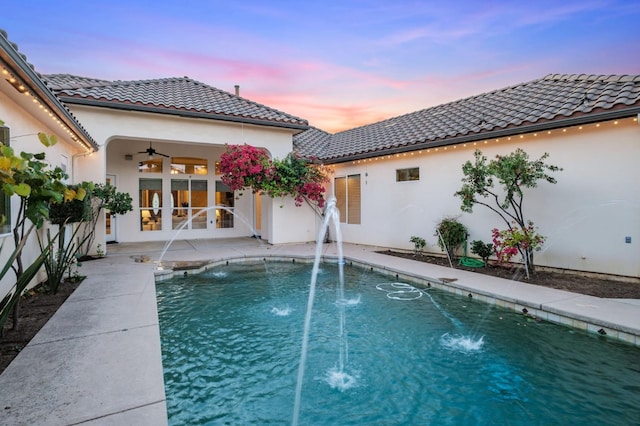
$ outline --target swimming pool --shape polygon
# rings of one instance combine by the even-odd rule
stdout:
[[[640,348],[544,322],[467,298],[436,290],[420,290],[363,267],[345,267],[345,295],[347,359],[344,368],[354,380],[346,384],[334,381],[341,343],[336,302],[337,266],[323,263],[319,274],[309,339],[309,349],[301,398],[300,424],[327,425],[352,424],[432,424],[467,425],[634,424],[640,416]],[[218,266],[203,273],[157,282],[157,291],[169,424],[290,424],[312,264],[259,262]]]

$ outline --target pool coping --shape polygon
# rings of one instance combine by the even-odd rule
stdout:
[[[157,262],[199,262],[203,268],[220,261],[245,261],[250,259],[313,260],[316,250],[314,243],[269,245],[253,238],[237,239],[187,240],[174,242],[163,258],[166,242],[120,244],[108,247],[109,255],[105,258],[85,263],[81,272],[88,277],[36,336],[0,376],[0,388],[17,390],[0,394],[3,425],[39,424],[72,425],[84,424],[99,425],[128,424],[161,426],[167,423],[155,284],[167,272],[157,271]],[[344,259],[417,284],[439,288],[549,321],[583,330],[604,339],[616,339],[640,347],[640,301],[597,298],[394,257],[378,253],[380,247],[344,244]],[[321,254],[326,260],[337,260],[336,244],[325,244]]]
[[[401,269],[377,265],[352,257],[344,256],[344,260],[363,268],[369,268],[383,274],[395,275],[397,279],[410,282],[423,287],[435,288],[518,312],[530,318],[546,321],[595,334],[640,347],[640,317],[636,317],[634,313],[640,314],[640,308],[628,303],[621,304],[615,299],[605,299],[518,282],[519,289],[513,296],[506,294],[495,295],[497,292],[485,289],[486,284],[468,284],[456,278],[439,278],[409,273]],[[204,262],[195,266],[183,265],[154,272],[156,281],[161,281],[182,274],[196,274],[225,263],[252,262],[263,259],[264,260],[287,262],[293,259],[309,263],[314,261],[314,257],[298,255],[270,255],[263,256],[238,256]],[[322,255],[322,261],[335,262],[339,260],[337,255]],[[600,302],[609,300],[611,305],[607,314],[607,306],[598,306],[591,303],[594,299]],[[494,277],[490,277],[494,281],[506,281],[510,287],[517,282]],[[593,315],[599,307],[605,310],[604,315]],[[478,275],[487,276],[474,273],[472,280],[478,280]],[[620,315],[628,312],[631,315]]]

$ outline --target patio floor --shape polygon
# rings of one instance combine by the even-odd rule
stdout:
[[[108,257],[84,263],[81,271],[87,278],[29,344],[0,376],[0,423],[4,425],[167,425],[154,273],[165,242],[108,245]],[[640,300],[603,299],[506,280],[375,253],[377,247],[344,244],[343,250],[345,258],[408,277],[428,278],[440,287],[443,278],[456,280],[448,285],[455,292],[519,311],[526,307],[529,313],[543,319],[594,332],[603,329],[610,338],[623,340],[640,347]],[[313,257],[317,247],[311,243],[272,246],[254,238],[177,241],[171,245],[162,259],[164,263],[179,261],[205,261],[243,257]],[[323,246],[323,255],[335,256],[337,251],[334,243]]]

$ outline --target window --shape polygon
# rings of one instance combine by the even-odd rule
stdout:
[[[220,181],[216,181],[216,187],[215,202],[216,206],[225,207],[225,208],[216,209],[216,228],[234,228],[234,217],[233,213],[234,203],[234,193],[229,186]]]
[[[361,224],[361,189],[360,174],[356,175],[349,175],[346,177],[337,177],[334,181],[334,192],[336,199],[336,207],[340,210],[340,223],[357,224]]]
[[[208,205],[208,182],[205,180],[191,180],[191,216],[192,220],[191,229],[207,229],[207,212],[206,208]]]
[[[186,157],[171,157],[171,174],[185,174],[206,175],[208,172],[208,163],[207,159]]]
[[[207,206],[207,180],[171,179],[171,186],[172,216],[172,229],[178,229],[186,222],[185,228],[192,229],[206,229],[207,225],[207,214],[205,209]]]
[[[0,195],[0,234],[6,234],[11,232],[10,197],[6,195],[3,191]],[[5,126],[0,126],[0,142],[4,145],[9,146],[10,142],[10,129]]]
[[[208,225],[209,187],[211,183],[207,180],[208,172],[208,162],[207,158],[181,157],[172,157],[166,161],[156,155],[138,163],[139,176],[139,188],[140,230],[145,231],[155,231],[162,230],[162,210],[167,219],[165,229],[207,229]],[[163,170],[163,162],[171,166]],[[167,206],[163,208],[163,200],[167,201]],[[170,190],[166,191],[168,185]]]
[[[396,182],[415,181],[419,180],[420,176],[419,169],[418,167],[413,167],[415,168],[396,169]]]
[[[153,159],[146,160],[138,163],[139,173],[162,173],[163,165],[162,158],[155,158]]]
[[[156,231],[162,229],[162,179],[147,179],[141,178],[139,181],[139,193],[140,221],[141,231]]]

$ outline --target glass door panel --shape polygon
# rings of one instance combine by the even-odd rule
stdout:
[[[207,180],[201,180],[177,179],[171,179],[171,185],[172,215],[172,229],[177,229],[183,226],[186,220],[187,224],[183,228],[190,229],[207,229],[207,213],[205,207],[207,207]]]
[[[139,200],[140,204],[139,208],[140,226],[141,231],[157,231],[162,229],[162,179],[139,179]]]

